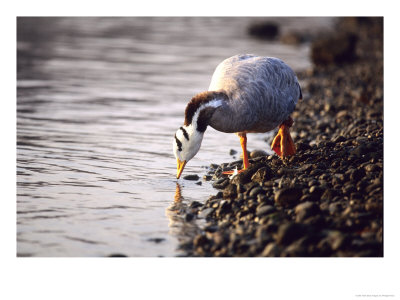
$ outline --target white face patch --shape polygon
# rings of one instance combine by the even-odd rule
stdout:
[[[196,155],[200,148],[203,136],[203,133],[199,132],[194,129],[192,125],[187,126],[183,126],[178,129],[175,135],[173,143],[173,150],[176,158],[181,161],[185,161],[187,162],[191,159]]]
[[[197,129],[199,116],[201,111],[206,108],[212,107],[216,108],[222,105],[223,100],[219,99],[214,99],[198,107],[191,119],[191,124],[187,126],[185,125],[181,126],[176,132],[174,137],[173,146],[174,156],[182,162],[186,161],[187,162],[195,156],[199,150],[201,145],[204,134],[205,129],[201,131]],[[206,123],[205,127],[208,125]]]

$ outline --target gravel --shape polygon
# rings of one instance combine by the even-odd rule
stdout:
[[[313,47],[314,67],[297,75],[302,83],[303,100],[299,102],[292,116],[295,122],[291,129],[297,149],[296,155],[283,160],[276,155],[268,156],[262,151],[253,151],[250,160],[250,168],[230,179],[221,173],[229,164],[213,165],[205,180],[213,179],[213,186],[220,191],[202,203],[198,202],[187,213],[193,214],[188,219],[205,219],[205,225],[184,247],[187,256],[351,256],[383,257],[383,29],[382,18],[340,18],[335,33],[321,40],[315,40]],[[336,41],[343,41],[345,45],[332,47]]]

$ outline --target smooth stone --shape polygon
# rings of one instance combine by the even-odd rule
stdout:
[[[277,204],[284,206],[288,206],[298,203],[302,195],[302,189],[300,188],[295,187],[293,188],[284,188],[279,190],[275,193],[274,200]]]
[[[270,205],[263,205],[258,207],[257,207],[256,211],[256,215],[259,216],[261,216],[269,214],[275,212],[276,208]]]
[[[262,157],[266,157],[268,155],[267,152],[266,152],[262,150],[255,150],[250,153],[250,158],[255,159],[253,158]]]
[[[229,153],[230,155],[234,155],[237,154],[237,151],[233,149],[230,149]]]
[[[280,256],[280,251],[281,253],[279,246],[275,243],[271,242],[265,247],[261,255],[261,256],[266,257],[276,257]]]
[[[212,176],[208,175],[204,175],[203,178],[205,181],[210,181],[212,178]]]
[[[289,245],[289,244],[303,236],[306,232],[306,228],[302,224],[296,223],[285,223],[281,225],[280,225],[278,229],[278,231],[276,235],[276,240],[278,244]]]
[[[295,210],[296,216],[296,221],[302,221],[311,216],[316,214],[320,212],[320,210],[318,206],[315,203],[311,202],[305,202],[296,206]]]
[[[214,210],[214,208],[206,208],[204,209],[200,211],[199,210],[198,217],[201,218],[207,218]]]
[[[197,181],[199,178],[199,176],[195,174],[193,175],[187,175],[182,178],[186,180]]]
[[[250,197],[254,197],[261,193],[263,193],[263,189],[260,187],[256,187],[252,189],[249,194]]]
[[[266,167],[262,167],[255,172],[255,174],[251,177],[251,181],[260,183],[264,183],[266,181],[270,180],[273,176],[273,172],[269,167],[265,166]]]
[[[224,188],[223,193],[223,197],[224,199],[231,198],[235,198],[237,194],[237,186],[233,184],[228,183],[228,185]]]
[[[212,184],[213,187],[219,189],[224,189],[229,183],[229,179],[227,178],[221,178],[219,179]]]

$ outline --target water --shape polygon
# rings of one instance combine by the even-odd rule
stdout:
[[[107,256],[113,254],[122,254],[130,256],[175,256],[181,254],[177,248],[179,240],[197,227],[181,221],[173,208],[176,202],[187,206],[192,200],[203,201],[216,192],[207,181],[198,186],[193,182],[175,179],[176,162],[172,152],[172,140],[174,132],[182,124],[185,105],[192,96],[207,89],[213,72],[219,62],[233,54],[246,53],[280,57],[296,70],[309,68],[309,45],[288,46],[275,42],[260,41],[247,36],[246,28],[256,18],[18,18],[17,133],[17,256]],[[204,175],[210,163],[220,163],[232,160],[229,149],[240,151],[239,139],[233,134],[224,134],[209,128],[205,136],[201,150],[185,169],[184,174]],[[326,18],[291,18],[276,20],[283,25],[283,30],[329,28],[333,20]],[[248,149],[268,149],[264,134],[248,136]]]

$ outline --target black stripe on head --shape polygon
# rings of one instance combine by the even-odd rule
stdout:
[[[183,133],[184,137],[189,141],[189,137],[187,131],[182,127],[180,127],[180,129]]]
[[[175,140],[179,151],[182,151],[182,144],[180,140],[176,137],[176,133],[175,135]]]
[[[217,98],[222,99],[228,99],[227,95],[222,91],[217,92],[215,91],[205,91],[194,96],[187,105],[185,111],[185,118],[184,125],[189,126],[192,122],[193,117],[196,112],[200,107],[200,106],[209,102]]]

